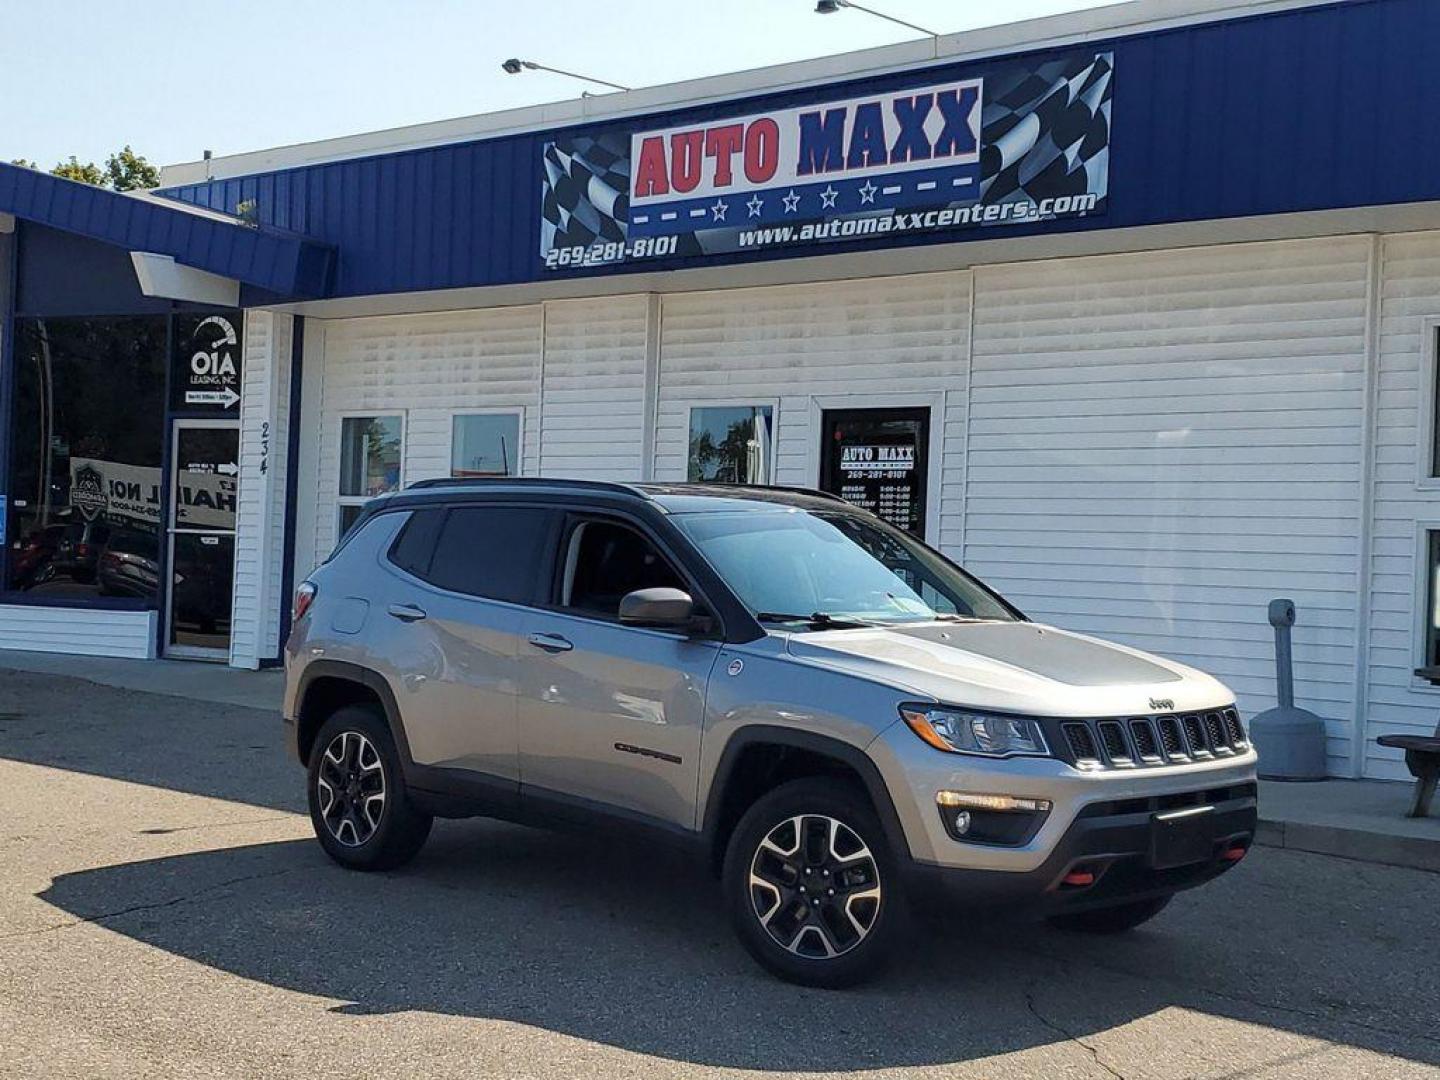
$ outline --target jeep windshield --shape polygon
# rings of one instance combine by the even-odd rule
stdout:
[[[814,511],[778,506],[774,509],[678,513],[671,518],[759,621],[769,623],[803,625],[813,629],[837,629],[875,624],[886,625],[944,620],[1016,620],[1021,617],[1000,598],[905,532],[851,513]]]

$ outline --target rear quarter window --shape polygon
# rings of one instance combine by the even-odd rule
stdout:
[[[421,509],[413,512],[390,549],[389,558],[394,565],[417,577],[427,578],[437,539],[445,514],[444,507]]]

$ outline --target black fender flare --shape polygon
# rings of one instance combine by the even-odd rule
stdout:
[[[911,852],[892,797],[875,761],[861,748],[834,737],[778,725],[754,724],[742,727],[731,736],[721,754],[707,792],[701,833],[707,850],[716,851],[723,797],[740,757],[747,748],[756,744],[779,745],[808,751],[832,758],[851,768],[860,778],[876,811],[887,841],[895,858],[903,861],[911,859]]]
[[[387,680],[377,672],[361,665],[345,661],[321,659],[308,664],[301,676],[296,695],[296,715],[294,719],[296,752],[299,757],[299,725],[305,710],[305,703],[313,682],[323,678],[333,678],[361,685],[373,692],[379,700],[403,767],[407,773],[413,772],[414,765],[397,702],[392,689]]]

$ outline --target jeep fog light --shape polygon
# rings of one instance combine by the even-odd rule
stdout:
[[[1011,847],[1026,843],[1037,833],[1052,807],[1051,800],[999,794],[941,791],[936,794],[937,807],[946,830],[953,839],[967,843]]]

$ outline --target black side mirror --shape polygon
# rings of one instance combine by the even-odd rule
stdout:
[[[666,587],[654,587],[632,591],[622,598],[619,609],[620,622],[629,625],[688,630],[693,628],[694,603],[692,597],[682,590]]]

